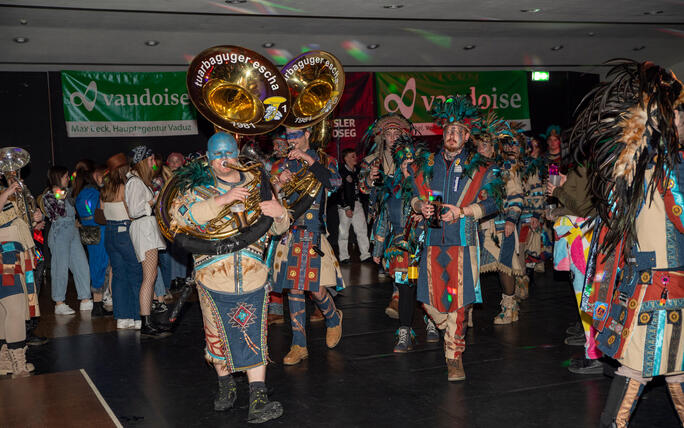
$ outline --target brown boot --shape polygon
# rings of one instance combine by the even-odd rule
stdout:
[[[461,357],[454,359],[446,359],[447,364],[448,374],[448,381],[452,382],[453,381],[458,381],[465,380],[465,374]]]
[[[679,417],[681,423],[684,427],[684,397],[683,384],[679,383],[667,383],[669,393],[671,398]]]
[[[530,279],[525,275],[516,278],[516,282],[515,297],[521,300],[526,300],[529,296],[529,285]]]
[[[268,325],[280,325],[284,324],[284,316],[281,314],[275,314],[269,313],[267,319]]]
[[[27,377],[31,375],[29,368],[26,361],[25,355],[27,348],[25,345],[23,348],[9,349],[10,358],[12,363],[12,378]]]
[[[327,347],[331,349],[337,346],[342,336],[342,321],[343,315],[341,310],[337,309],[336,311],[339,317],[339,322],[337,326],[333,327],[327,328],[326,335],[326,343]]]
[[[284,357],[283,362],[284,365],[294,365],[298,364],[305,359],[308,358],[308,352],[307,348],[297,345],[292,345],[288,354]]]
[[[494,324],[500,325],[505,324],[509,324],[518,321],[518,312],[519,312],[517,303],[513,295],[507,296],[509,295],[502,294],[501,307],[502,309],[501,313],[496,316],[494,320]]]
[[[398,304],[398,295],[396,296],[393,295],[388,305],[385,309],[385,314],[389,317],[393,319],[399,319]]]
[[[314,312],[309,318],[309,322],[313,323],[320,322],[325,320],[324,316],[318,307],[315,307],[315,311]]]

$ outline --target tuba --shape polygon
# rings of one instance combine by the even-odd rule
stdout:
[[[290,104],[290,96],[288,86],[277,69],[269,60],[255,52],[237,46],[216,46],[203,51],[192,60],[187,73],[187,86],[190,99],[201,114],[221,130],[239,135],[256,135],[269,132],[280,126],[287,116]],[[260,201],[271,199],[271,185],[261,163],[243,155],[238,158],[239,166],[231,166],[254,177],[244,185],[251,193],[247,200],[226,205],[217,217],[201,228],[177,224],[171,214],[180,191],[179,178],[176,174],[166,183],[159,196],[155,211],[160,230],[167,239],[176,241],[187,250],[195,254],[223,254],[237,251],[255,242],[270,229],[273,219],[262,215],[259,206]],[[193,167],[208,168],[208,160],[201,157]]]
[[[14,182],[19,183],[19,189],[8,199],[15,203],[18,210],[19,217],[23,219],[31,230],[33,221],[32,215],[36,208],[36,201],[20,178],[20,169],[29,163],[30,159],[30,155],[26,150],[16,147],[5,147],[0,150],[0,171],[7,179],[8,186]]]
[[[320,148],[325,146],[325,140],[329,140],[332,128],[330,121],[327,119],[339,102],[344,91],[345,77],[342,65],[334,55],[324,51],[309,51],[293,59],[284,66],[281,71],[288,85],[292,100],[289,114],[283,124],[290,128],[311,128],[310,142]],[[281,187],[279,194],[284,204],[292,213],[294,220],[302,215],[313,203],[322,185],[306,167],[300,169],[290,180]],[[323,151],[318,151],[322,159],[326,156]]]

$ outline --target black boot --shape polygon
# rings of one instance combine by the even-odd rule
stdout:
[[[616,374],[612,381],[604,409],[600,418],[600,428],[622,428],[627,427],[629,420],[644,387],[636,380]]]
[[[140,332],[142,336],[153,338],[161,338],[169,336],[171,334],[167,331],[163,331],[157,328],[157,325],[153,324],[150,314],[145,316],[141,316],[142,323]]]
[[[233,407],[237,397],[237,387],[232,375],[218,377],[218,392],[214,402],[214,411],[223,411],[231,409]]]
[[[262,423],[282,416],[283,410],[281,403],[276,401],[269,401],[266,388],[263,382],[250,383],[250,401],[248,417],[247,423]]]
[[[30,346],[37,346],[42,345],[48,342],[47,337],[37,336],[34,332],[37,327],[38,321],[38,317],[32,317],[31,319],[26,321],[26,344]]]
[[[91,311],[91,317],[95,317],[110,316],[114,313],[111,311],[106,310],[103,305],[103,302],[99,301],[101,302],[93,302],[93,308]]]
[[[534,277],[535,271],[535,269],[533,268],[531,268],[527,267],[525,273],[526,275],[529,279],[529,288],[530,288],[536,285]]]

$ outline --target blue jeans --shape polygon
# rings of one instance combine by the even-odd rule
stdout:
[[[159,252],[159,266],[160,266],[164,283],[167,289],[170,288],[172,281],[177,278],[187,278],[187,263],[188,253],[176,244],[172,242],[167,244],[167,250]]]
[[[137,260],[129,232],[130,221],[108,221],[105,230],[105,244],[113,274],[112,283],[113,310],[115,319],[140,319],[139,304],[139,293],[142,280],[142,266]]]
[[[54,221],[50,228],[48,242],[51,253],[51,273],[52,297],[55,302],[64,301],[66,292],[69,269],[72,272],[79,300],[91,299],[89,264],[73,218],[64,217]]]
[[[99,243],[96,245],[87,245],[89,266],[90,268],[90,275],[93,291],[102,292],[102,288],[105,282],[106,271],[109,264],[108,257],[105,246],[105,227],[100,225],[100,234],[101,238]]]

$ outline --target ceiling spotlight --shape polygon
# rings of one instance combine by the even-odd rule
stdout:
[[[552,51],[558,51],[562,49],[563,49],[563,45],[556,45],[551,48]]]
[[[368,47],[366,48],[371,49],[376,49],[381,45],[377,44],[370,44],[366,46]]]
[[[26,37],[21,37],[21,36],[19,37],[15,37],[13,40],[14,42],[19,43],[26,43],[30,40]]]
[[[246,0],[225,0],[225,3],[230,4],[245,3],[248,1]]]
[[[634,51],[640,51],[645,49],[647,47],[643,45],[640,45],[642,46],[638,46],[631,49]]]
[[[27,25],[28,23],[29,22],[25,19],[20,19],[19,22],[21,25]]]
[[[266,42],[261,45],[265,48],[270,48],[274,47],[275,44],[272,42]]]
[[[159,43],[159,41],[153,40],[147,40],[146,42],[145,40],[145,45],[148,46],[152,47],[153,46],[157,46]]]
[[[388,9],[398,9],[403,7],[405,5],[399,4],[391,4],[387,5],[384,5],[383,8]]]
[[[537,13],[541,12],[541,9],[539,8],[533,8],[529,9],[521,9],[520,11],[524,13]]]
[[[586,34],[590,37],[592,37],[596,35],[596,33],[595,32],[591,31]]]
[[[466,50],[471,50],[475,48],[477,46],[470,44],[468,45],[463,46],[463,49]]]
[[[663,13],[663,10],[650,10],[652,11],[647,11],[642,14],[646,15],[658,15]]]

